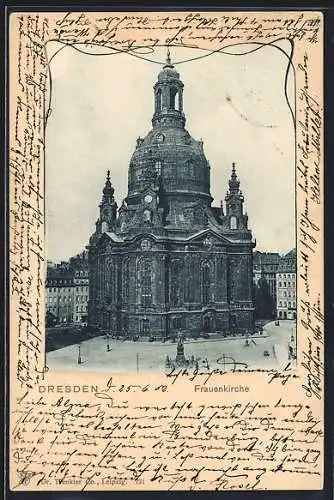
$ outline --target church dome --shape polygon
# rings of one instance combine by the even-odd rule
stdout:
[[[145,138],[140,140],[131,160],[129,170],[129,196],[138,194],[154,183],[160,177],[162,188],[167,195],[176,192],[194,193],[210,197],[210,167],[203,151],[203,143],[192,138],[188,131],[184,128],[162,127],[154,127]]]
[[[167,62],[158,76],[158,80],[154,86],[155,109],[152,121],[153,128],[144,138],[137,138],[137,145],[130,162],[128,180],[128,201],[137,196],[148,188],[159,185],[166,195],[182,193],[195,196],[202,196],[207,200],[211,199],[210,192],[210,167],[203,150],[203,142],[194,139],[185,128],[185,118],[183,110],[183,85],[179,74],[171,63],[168,52]]]

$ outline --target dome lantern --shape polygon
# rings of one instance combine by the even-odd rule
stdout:
[[[184,127],[185,123],[185,119],[183,111],[183,88],[184,86],[177,71],[171,61],[169,48],[167,54],[166,62],[162,70],[158,75],[158,79],[154,87],[155,109],[152,121],[153,126],[173,126]]]

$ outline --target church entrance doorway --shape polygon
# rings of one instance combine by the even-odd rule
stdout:
[[[150,330],[149,319],[142,319],[141,322],[141,334],[145,336],[148,335],[149,335]]]
[[[205,333],[213,332],[215,329],[215,319],[213,314],[212,313],[208,313],[204,315],[203,324],[203,329]]]
[[[178,317],[173,318],[173,329],[176,330],[181,330],[181,317],[177,316]]]
[[[237,329],[237,318],[235,314],[231,314],[229,320],[230,332],[233,334],[235,334]]]

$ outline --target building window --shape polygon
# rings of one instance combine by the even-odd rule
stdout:
[[[162,143],[163,142],[165,138],[163,134],[162,133],[158,133],[156,136],[156,140],[158,143]]]
[[[141,245],[141,249],[145,251],[150,249],[151,248],[151,244],[150,240],[148,240],[144,239],[143,241],[142,239]]]
[[[140,263],[140,276],[141,298],[141,305],[144,307],[148,307],[152,305],[152,264],[150,260],[146,259]]]
[[[143,212],[144,218],[144,223],[150,223],[151,221],[151,217],[152,215],[150,210],[144,210],[144,214]]]
[[[237,218],[234,216],[233,215],[230,219],[230,229],[234,230],[237,229]]]
[[[173,86],[170,90],[170,108],[178,110],[178,101],[176,98],[176,97],[178,93],[178,89],[174,87]]]
[[[129,290],[129,263],[128,259],[126,259],[123,264],[123,299],[126,304],[128,302]]]
[[[156,95],[156,100],[157,98],[156,103],[158,113],[160,110],[161,112],[161,97],[162,93],[161,89],[158,89]]]
[[[175,306],[176,306],[180,303],[181,297],[181,282],[182,274],[181,265],[180,261],[176,260],[174,260],[171,264],[171,295],[170,293],[171,299],[171,304]]]
[[[162,172],[162,162],[160,161],[156,161],[155,166],[156,175],[159,176],[161,176]]]
[[[209,303],[211,298],[210,295],[210,287],[211,283],[210,268],[209,264],[204,264],[202,270],[202,296],[203,304],[206,304],[205,305]]]
[[[192,259],[190,259],[187,266],[188,270],[187,277],[188,302],[195,302],[195,288],[193,280],[197,273],[198,272],[197,267],[197,263]]]

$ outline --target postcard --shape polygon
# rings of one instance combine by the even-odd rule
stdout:
[[[12,491],[214,490],[219,491],[276,490],[319,490],[323,488],[324,439],[323,84],[323,21],[321,12],[84,12],[12,12],[9,21],[9,78],[10,360],[10,487]]]

